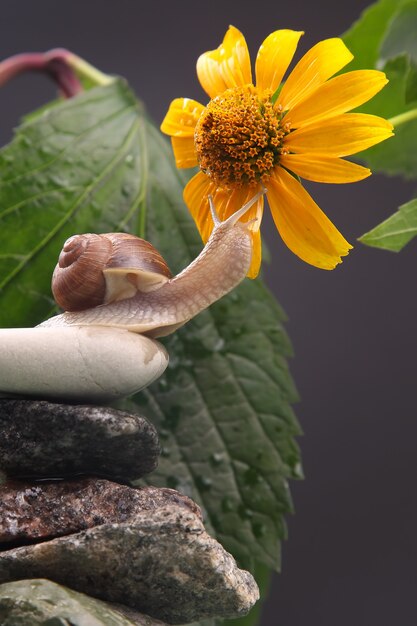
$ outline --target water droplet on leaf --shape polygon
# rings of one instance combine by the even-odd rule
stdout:
[[[253,511],[250,511],[252,510],[246,508],[243,504],[240,504],[238,508],[238,512],[241,518],[245,520],[249,519],[253,517]]]
[[[223,350],[225,346],[225,342],[224,339],[220,337],[214,345],[213,347],[213,351],[215,352],[219,352]]]
[[[224,460],[224,455],[221,453],[214,453],[210,456],[210,460],[212,464],[212,465],[217,466],[221,464]]]
[[[267,527],[264,523],[258,522],[254,522],[252,525],[252,531],[256,538],[259,538],[264,537],[267,531]]]
[[[197,476],[196,479],[196,483],[199,490],[205,492],[203,491],[208,491],[212,486],[212,481],[210,478],[203,476]]]

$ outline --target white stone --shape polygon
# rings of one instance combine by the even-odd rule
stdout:
[[[168,355],[164,347],[157,341],[123,329],[93,326],[74,327],[4,329],[0,329],[0,395],[23,395],[71,401],[104,402],[130,395],[144,388],[162,375],[168,364]]]

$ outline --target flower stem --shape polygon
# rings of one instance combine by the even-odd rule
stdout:
[[[74,96],[82,91],[82,86],[76,74],[68,64],[66,58],[69,53],[64,50],[59,49],[44,53],[24,53],[15,55],[5,60],[0,63],[0,86],[2,86],[18,75],[30,71],[37,71],[46,74],[56,83],[64,97],[69,98]]]
[[[96,68],[80,57],[72,53],[69,53],[66,59],[68,63],[77,74],[83,77],[89,79],[93,83],[99,86],[104,86],[109,84],[114,81],[114,77],[105,74]]]
[[[84,90],[80,78],[85,78],[94,86],[103,86],[112,83],[114,78],[103,73],[78,56],[67,50],[58,48],[44,53],[25,53],[12,56],[0,63],[0,87],[18,75],[30,71],[37,71],[49,75],[59,88],[64,97],[71,98]]]
[[[398,115],[393,117],[388,120],[394,127],[397,127],[407,122],[417,118],[417,108],[411,110]]]

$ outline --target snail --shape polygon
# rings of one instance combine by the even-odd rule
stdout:
[[[115,268],[115,255],[109,251],[109,266],[103,265],[104,282],[108,285],[103,291],[103,280],[99,281],[98,291],[101,297],[105,294],[102,304],[82,310],[67,311],[44,322],[41,327],[98,325],[122,328],[151,337],[161,337],[171,333],[230,291],[243,280],[249,270],[252,254],[252,239],[248,223],[238,221],[263,194],[262,190],[240,209],[223,222],[218,219],[211,197],[209,198],[214,227],[211,235],[203,250],[193,262],[175,277],[170,277],[170,273],[164,261],[158,258],[158,263],[165,266],[159,276],[152,270],[124,266]],[[103,237],[107,249],[107,241],[115,240],[118,235],[110,234]],[[57,266],[54,279],[59,280],[62,268]],[[76,242],[70,238],[68,247],[75,246]],[[57,284],[53,290],[60,290]]]
[[[217,215],[211,197],[209,199],[214,228],[203,250],[192,263],[176,276],[172,276],[167,264],[148,242],[127,234],[77,235],[66,241],[53,276],[53,292],[66,311],[47,320],[33,329],[0,329],[0,394],[19,394],[75,400],[107,401],[128,395],[147,386],[162,374],[168,363],[168,356],[164,347],[154,339],[171,333],[230,291],[244,279],[250,266],[252,254],[251,222],[238,221],[262,195],[263,190],[222,223]],[[75,269],[75,278],[67,271]]]
[[[71,236],[64,244],[52,277],[51,288],[56,303],[66,311],[82,311],[99,305],[129,298],[139,291],[145,292],[156,289],[173,276],[168,266],[160,253],[147,241],[131,234],[123,233],[91,234],[93,233]]]

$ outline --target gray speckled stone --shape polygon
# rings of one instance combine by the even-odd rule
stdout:
[[[157,432],[154,426],[143,417],[105,407],[61,404],[35,400],[0,399],[0,469],[9,476],[61,477],[82,474],[100,475],[115,479],[130,480],[141,477],[155,469],[160,450]]]
[[[14,582],[0,585],[0,625],[5,626],[149,626],[165,626],[162,622],[154,620],[148,616],[127,610],[122,607],[114,607],[106,603],[58,585],[48,580],[35,579]]]
[[[0,583],[21,579],[44,577],[101,599],[122,604],[172,624],[181,624],[212,617],[235,618],[246,614],[260,596],[255,580],[249,573],[238,568],[232,556],[225,551],[220,544],[207,534],[199,517],[182,506],[171,504],[151,511],[139,511],[133,520],[122,524],[106,524],[78,533],[37,544],[8,550],[0,553]]]
[[[134,519],[138,511],[152,511],[163,506],[171,504],[185,507],[201,517],[200,509],[191,499],[172,489],[151,487],[135,488],[101,479],[85,478],[85,479],[48,482],[29,483],[18,481],[10,481],[0,486],[0,543],[19,545],[41,541],[73,533],[107,523],[119,523]]]

